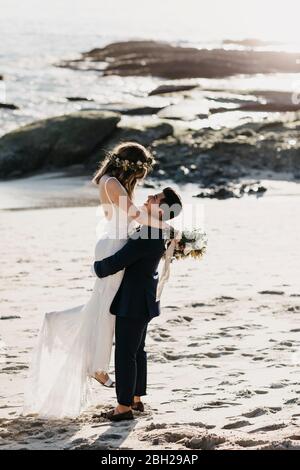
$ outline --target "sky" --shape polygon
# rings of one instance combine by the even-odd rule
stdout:
[[[164,0],[0,0],[0,20],[32,21],[62,24],[63,23],[90,24],[94,29],[96,24],[102,32],[119,30],[120,34],[134,33],[138,34],[142,31],[150,36],[163,31],[167,34],[177,35],[181,38],[195,36],[202,40],[212,40],[222,38],[228,38],[239,39],[248,37],[289,42],[300,42],[299,24],[300,14],[300,0]]]

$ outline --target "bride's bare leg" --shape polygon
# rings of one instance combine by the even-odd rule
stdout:
[[[93,376],[97,381],[103,385],[105,385],[110,378],[109,376],[106,372],[100,371],[96,371]]]
[[[108,379],[109,377],[107,373],[103,372],[96,372],[95,375],[96,379],[102,382],[103,383],[105,383]]]

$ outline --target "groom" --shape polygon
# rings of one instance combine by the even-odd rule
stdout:
[[[143,225],[129,239],[125,246],[112,256],[94,263],[94,269],[97,276],[101,278],[111,275],[125,268],[123,279],[110,307],[110,312],[116,316],[115,341],[115,361],[116,391],[118,404],[116,408],[102,415],[112,421],[117,421],[133,419],[132,410],[144,411],[144,406],[139,397],[146,395],[147,371],[147,357],[144,349],[148,323],[153,318],[160,314],[159,301],[156,301],[156,290],[158,282],[158,275],[157,270],[159,262],[165,251],[165,242],[162,230]],[[149,217],[153,216],[162,220],[169,220],[177,216],[182,208],[182,203],[178,194],[171,188],[165,188],[162,192],[148,197],[147,201],[144,205]]]

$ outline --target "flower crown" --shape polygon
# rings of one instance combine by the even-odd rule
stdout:
[[[126,172],[129,168],[130,169],[135,171],[141,169],[148,170],[152,169],[152,166],[156,163],[154,159],[149,157],[143,162],[139,160],[137,162],[133,162],[126,159],[122,159],[116,154],[111,154],[109,158],[110,162],[111,162],[117,167],[123,168]]]

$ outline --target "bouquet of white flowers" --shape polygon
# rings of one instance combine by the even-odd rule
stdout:
[[[176,245],[173,255],[175,259],[184,259],[188,257],[193,257],[191,258],[199,259],[203,256],[206,251],[207,245],[207,234],[203,230],[194,228],[196,229],[190,230],[183,230],[181,238]]]

